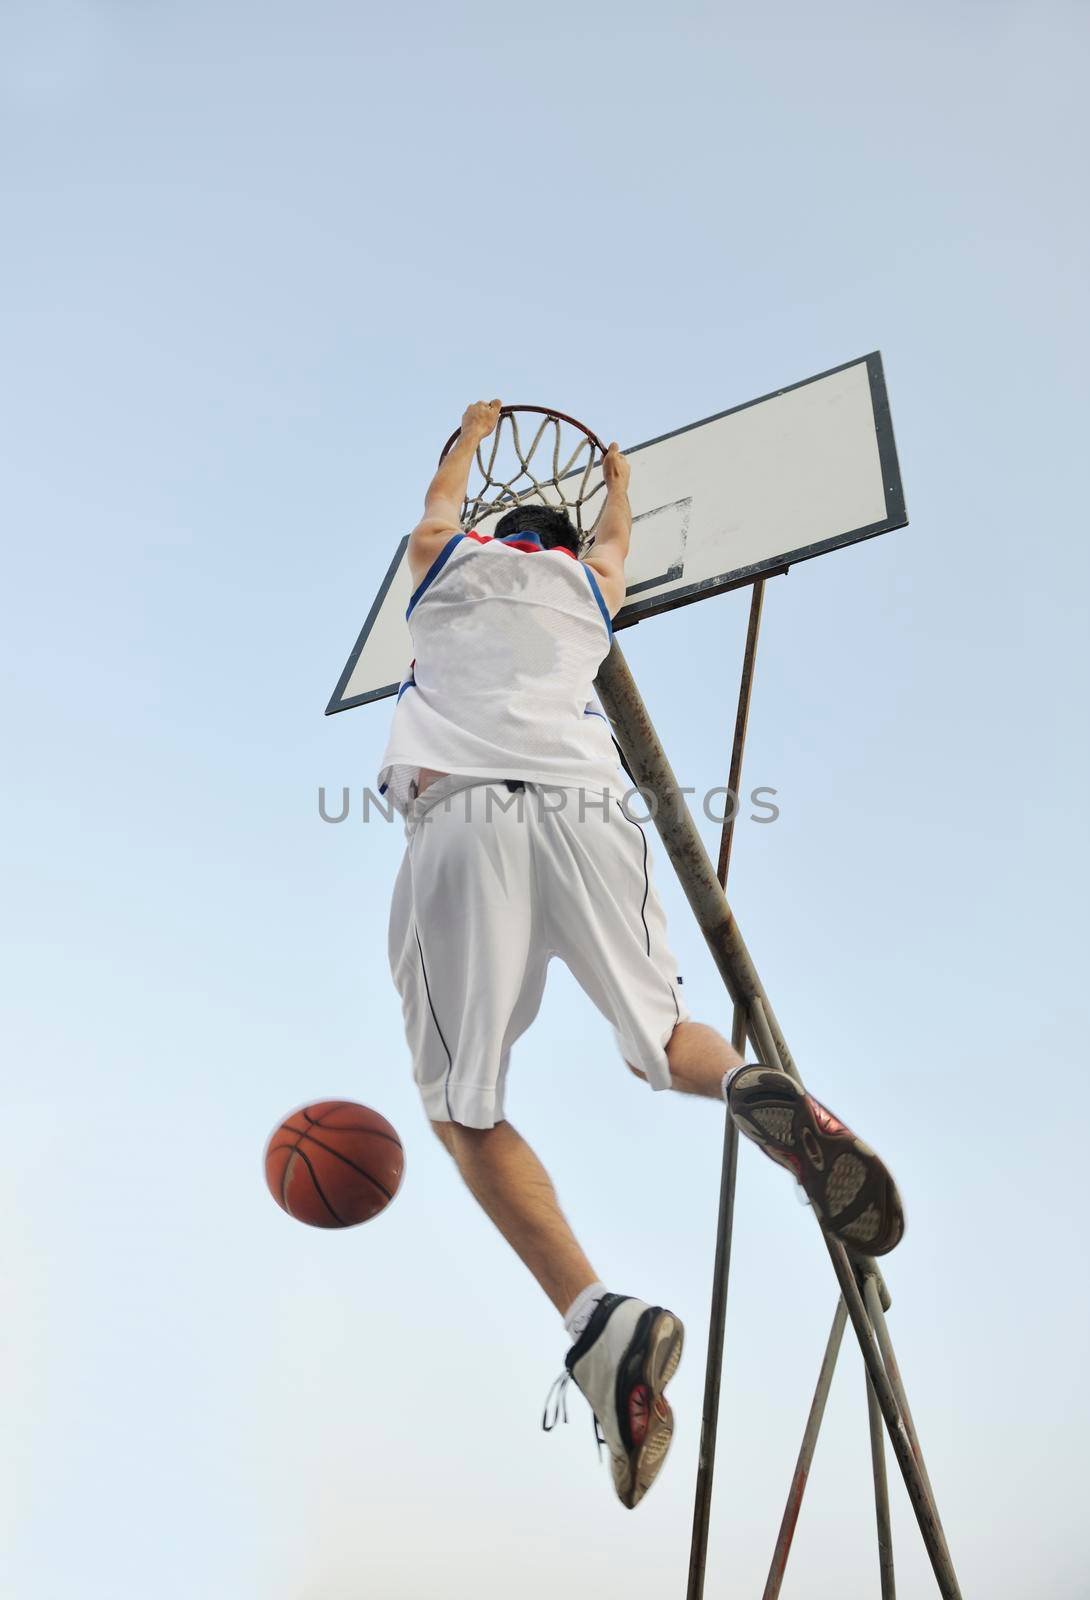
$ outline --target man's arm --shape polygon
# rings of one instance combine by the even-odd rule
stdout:
[[[477,402],[466,408],[459,437],[440,465],[426,493],[424,515],[409,537],[408,556],[410,572],[414,585],[422,581],[444,543],[460,529],[460,521],[473,459],[479,443],[495,429],[500,414],[500,400]]]
[[[610,445],[603,461],[603,475],[607,490],[606,502],[599,521],[593,545],[585,560],[586,565],[592,568],[598,578],[602,596],[611,617],[621,609],[625,595],[624,565],[628,554],[631,533],[632,517],[627,491],[631,468],[615,442]]]

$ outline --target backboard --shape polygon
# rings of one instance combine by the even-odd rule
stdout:
[[[626,568],[626,603],[612,623],[616,631],[662,612],[753,581],[824,553],[907,524],[907,520],[880,353],[874,353],[625,450],[631,462],[632,542]],[[407,536],[401,540],[329,704],[326,715],[394,695],[414,652],[405,615],[412,589],[406,558]],[[487,533],[487,519],[475,525]]]

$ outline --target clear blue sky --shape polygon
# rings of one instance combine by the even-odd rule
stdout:
[[[392,547],[415,519],[430,464],[468,399],[492,395],[557,404],[630,444],[879,347],[884,355],[912,524],[769,584],[746,775],[779,790],[781,820],[738,830],[731,899],[809,1083],[884,1150],[905,1192],[910,1229],[889,1267],[895,1339],[967,1596],[1064,1600],[1090,1595],[1084,1488],[1087,1419],[1085,809],[1086,9],[1073,4],[687,6],[372,8],[331,1],[133,6],[118,0],[7,0],[0,12],[5,723],[5,1242],[2,1591],[20,1600],[452,1600],[683,1593],[695,1470],[722,1116],[713,1108],[643,1092],[613,1056],[608,1029],[560,971],[513,1068],[510,1113],[553,1169],[565,1207],[610,1284],[675,1307],[691,1328],[669,1468],[636,1515],[615,1505],[578,1396],[570,1428],[544,1438],[539,1409],[566,1347],[557,1317],[461,1188],[416,1103],[385,958],[386,907],[402,844],[397,828],[320,822],[316,789],[371,781],[388,709],[321,713]],[[743,1150],[708,1595],[759,1593],[836,1293],[819,1237],[781,1172]],[[394,1209],[366,1229],[326,1236],[289,1222],[262,1189],[260,1149],[283,1111],[330,1094],[376,1104],[403,1132],[408,1174]],[[677,767],[694,785],[723,782],[747,601],[735,594],[639,627],[623,643]],[[862,1366],[846,1342],[784,1597],[864,1596],[876,1592]],[[726,1028],[726,1001],[660,850],[659,875],[694,1012]],[[902,1594],[929,1594],[925,1562],[899,1482],[893,1498]]]

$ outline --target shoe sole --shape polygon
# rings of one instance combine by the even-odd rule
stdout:
[[[748,1087],[731,1085],[731,1111],[744,1132],[779,1164],[791,1171],[800,1183],[824,1228],[853,1254],[867,1257],[887,1254],[900,1242],[904,1231],[903,1207],[894,1180],[879,1156],[850,1129],[785,1074],[765,1067]]]
[[[663,1390],[678,1369],[684,1345],[684,1326],[670,1311],[658,1310],[646,1335],[647,1345],[638,1380],[646,1384],[649,1392],[649,1417],[647,1430],[640,1445],[629,1454],[629,1483],[626,1491],[617,1490],[623,1504],[631,1510],[639,1503],[655,1480],[664,1462],[672,1440],[674,1422],[672,1410],[663,1395]]]

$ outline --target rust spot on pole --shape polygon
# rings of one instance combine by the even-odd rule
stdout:
[[[653,820],[731,998],[747,1006],[752,999],[760,998],[783,1070],[798,1078],[797,1068],[695,824],[679,791],[678,783],[616,640],[599,671],[596,685],[632,778],[652,808]]]

